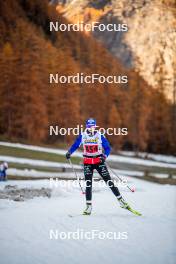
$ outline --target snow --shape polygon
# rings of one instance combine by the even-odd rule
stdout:
[[[71,172],[50,172],[40,171],[33,169],[21,169],[11,168],[9,169],[8,170],[8,175],[19,176],[25,177],[42,178],[53,178],[57,177],[62,178],[66,178],[70,179],[71,178],[75,178],[75,175]],[[143,172],[137,171],[123,170],[119,170],[116,169],[112,170],[120,176],[139,176],[139,177],[143,176]],[[77,172],[77,174],[80,178],[83,177],[83,173],[81,172]],[[168,177],[168,175],[163,174],[163,177]],[[99,175],[95,172],[97,174],[94,174],[98,176]],[[74,164],[74,168],[76,168],[75,166]],[[158,176],[159,177],[160,173]]]
[[[141,158],[146,158],[151,159],[155,161],[159,161],[167,163],[174,163],[175,165],[176,161],[176,157],[167,155],[155,154],[148,153],[144,152],[138,152],[138,156]],[[135,156],[135,152],[129,151],[119,151],[119,154],[125,155],[126,156],[133,157]]]
[[[74,179],[77,177],[71,172],[50,172],[40,171],[33,169],[21,169],[12,168],[8,169],[8,175],[23,177],[39,178],[51,178],[70,179]],[[113,170],[117,176],[124,177],[131,176],[131,177],[135,176],[136,177],[140,177],[144,176],[144,172],[140,171],[136,171],[124,170],[113,169]],[[168,178],[168,174],[160,173],[152,173],[152,176],[159,178]],[[78,178],[83,178],[83,172],[77,172],[77,175],[80,177]],[[99,176],[97,172],[95,170],[95,175],[98,179],[99,177]],[[113,176],[113,175],[111,171],[110,171],[112,178]],[[175,177],[174,174],[173,177]]]
[[[71,168],[70,164],[66,163],[57,162],[53,162],[44,160],[40,160],[24,158],[21,158],[9,156],[1,156],[0,154],[0,161],[9,161],[7,162],[11,163],[26,164],[34,166],[48,167],[53,168]],[[80,169],[82,167],[78,165],[74,165],[74,166],[76,169]]]
[[[25,177],[42,178],[53,178],[57,177],[62,178],[66,178],[70,179],[71,178],[75,178],[75,174],[74,176],[72,172],[66,172],[68,173],[62,172],[50,172],[38,171],[34,169],[21,169],[12,168],[8,169],[8,175],[19,176]],[[82,176],[82,173],[78,173],[77,171],[77,175]]]
[[[138,217],[125,210],[120,208],[115,198],[107,187],[99,188],[95,186],[93,196],[93,214],[90,216],[82,216],[80,215],[85,205],[85,200],[78,187],[63,187],[53,188],[52,194],[52,198],[36,198],[23,202],[17,202],[5,200],[0,200],[0,236],[1,244],[0,248],[1,264],[46,264],[51,263],[76,264],[105,263],[112,264],[116,263],[125,264],[137,264],[135,263],[152,264],[156,263],[165,264],[174,264],[176,259],[176,253],[175,249],[176,239],[175,205],[176,199],[176,190],[175,186],[165,185],[161,185],[130,178],[131,184],[136,185],[136,193],[131,193],[124,187],[120,189],[123,196],[135,209],[143,213],[143,217]],[[66,232],[79,230],[85,232],[95,230],[107,232],[127,232],[127,239],[122,240],[102,240],[97,238],[94,240],[81,239],[77,240],[72,240],[50,239],[50,231]],[[14,185],[21,187],[49,187],[49,180],[37,180],[35,181],[10,181],[2,183],[1,188],[7,184]],[[69,214],[76,217],[68,217]]]
[[[149,166],[149,167],[152,166],[166,168],[171,168],[175,169],[176,168],[176,164],[160,162],[158,162],[150,160],[145,160],[138,158],[121,156],[119,155],[110,155],[110,158],[109,156],[108,161],[114,162],[127,163],[138,165]]]

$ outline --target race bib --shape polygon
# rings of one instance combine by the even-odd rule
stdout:
[[[96,144],[86,145],[88,144],[84,145],[84,153],[93,154],[98,152],[98,144]]]

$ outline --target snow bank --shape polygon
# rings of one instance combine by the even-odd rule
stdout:
[[[57,177],[62,179],[64,178],[73,179],[75,178],[75,174],[72,173],[74,172],[49,172],[39,171],[32,169],[21,169],[11,168],[9,169],[8,170],[8,175],[17,176],[27,177],[38,178],[55,178]],[[84,175],[82,174],[77,172],[77,175],[81,177]]]
[[[139,157],[144,158],[151,159],[155,161],[160,161],[166,163],[171,163],[176,164],[176,157],[167,155],[155,154],[148,153],[144,152],[139,152],[138,155]],[[119,153],[126,156],[133,157],[136,155],[135,152],[127,151],[119,151]]]
[[[149,160],[145,160],[138,158],[134,158],[117,155],[110,155],[110,157],[108,159],[109,161],[116,162],[132,164],[138,165],[149,166],[149,167],[152,166],[165,168],[169,168],[176,169],[176,164],[160,162]]]
[[[25,177],[42,178],[55,178],[57,177],[63,179],[75,179],[75,174],[72,172],[48,172],[40,171],[32,169],[21,169],[12,168],[8,169],[8,175],[19,176]],[[139,176],[139,177],[143,176],[143,172],[137,171],[124,170],[120,170],[114,169],[113,171],[120,176]],[[84,178],[83,172],[77,172],[78,177],[83,178]],[[98,173],[95,171],[94,175],[95,177],[99,177]]]
[[[55,162],[43,160],[30,159],[26,158],[21,158],[9,156],[1,156],[0,154],[0,161],[8,161],[10,163],[27,164],[33,166],[49,167],[54,168],[73,168],[67,163]],[[79,165],[74,165],[75,169],[81,169],[81,166]]]

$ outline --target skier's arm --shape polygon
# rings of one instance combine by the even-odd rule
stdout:
[[[71,154],[78,149],[82,142],[82,135],[79,135],[76,139],[75,141],[68,151],[70,154]]]
[[[105,156],[108,157],[111,151],[111,148],[109,143],[107,139],[102,135],[101,134],[102,146],[104,150]]]

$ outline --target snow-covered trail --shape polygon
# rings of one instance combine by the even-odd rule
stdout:
[[[143,213],[143,217],[138,217],[131,214],[127,211],[120,208],[111,192],[105,187],[101,188],[95,187],[93,195],[93,214],[90,216],[76,216],[71,218],[67,215],[79,215],[84,207],[84,196],[80,192],[78,188],[63,188],[54,189],[52,198],[36,198],[21,203],[4,200],[0,200],[0,238],[1,242],[0,251],[1,264],[51,264],[62,263],[68,264],[73,263],[77,264],[84,263],[107,263],[134,264],[138,263],[149,264],[157,263],[164,264],[174,264],[176,259],[176,253],[175,249],[176,241],[176,224],[175,219],[176,207],[176,190],[175,186],[160,185],[129,178],[136,187],[136,193],[130,193],[125,188],[121,189],[123,196],[137,209]],[[76,231],[77,229],[85,231],[97,230],[107,232],[127,232],[128,238],[125,240],[102,240],[98,239],[92,240],[70,240],[50,239],[50,230],[57,230],[60,232]],[[9,181],[8,184],[14,184],[18,183],[19,186],[48,186],[49,182],[46,179],[41,181]]]

